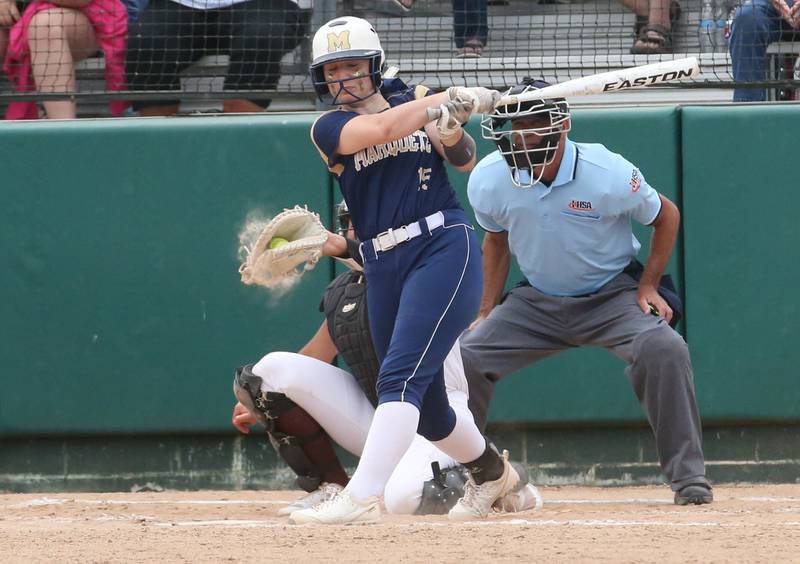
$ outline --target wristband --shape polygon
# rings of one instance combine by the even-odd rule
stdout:
[[[451,146],[443,143],[445,157],[453,165],[457,167],[468,164],[474,157],[476,152],[476,145],[471,136],[464,132],[460,139],[456,143]]]

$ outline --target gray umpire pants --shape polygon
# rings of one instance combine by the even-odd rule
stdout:
[[[701,443],[701,426],[695,397],[692,368],[687,343],[663,318],[643,313],[636,302],[637,281],[622,272],[596,293],[583,297],[557,297],[544,294],[529,286],[514,288],[481,324],[461,337],[461,349],[469,387],[470,408],[480,429],[484,429],[495,382],[507,374],[517,371],[537,361],[568,349],[583,346],[604,347],[627,363],[625,373],[631,383],[655,434],[661,469],[676,491],[690,483],[707,483]]]

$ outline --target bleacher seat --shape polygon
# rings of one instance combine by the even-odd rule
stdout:
[[[453,20],[450,0],[418,0],[419,7],[406,14],[387,14],[386,3],[379,0],[359,0],[370,3],[362,6],[356,3],[355,12],[371,21],[380,35],[390,64],[398,65],[403,80],[412,83],[423,83],[433,88],[442,88],[452,85],[479,85],[501,89],[516,83],[524,76],[539,76],[551,82],[559,82],[600,72],[698,54],[700,49],[696,31],[699,20],[700,0],[682,0],[683,13],[673,32],[674,54],[650,56],[628,54],[634,39],[635,16],[615,0],[574,0],[570,3],[537,4],[531,0],[509,0],[507,5],[489,6],[489,41],[483,57],[478,59],[454,59],[452,38]],[[315,98],[306,70],[309,51],[307,44],[284,56],[281,75],[270,110],[309,110],[315,108]],[[731,90],[722,88],[700,89],[651,88],[573,100],[574,104],[717,102],[731,100]],[[182,87],[187,92],[212,92],[221,90],[227,63],[227,56],[204,58],[183,73]],[[711,84],[721,81],[731,81],[729,55],[725,53],[701,53],[699,57],[702,73],[699,80]],[[92,58],[78,64],[78,87],[81,92],[104,90],[103,58]],[[79,116],[106,116],[108,111],[106,103],[79,100]],[[201,108],[215,105],[204,96],[202,100],[184,103],[187,108]],[[5,83],[0,88],[6,89],[11,87]]]

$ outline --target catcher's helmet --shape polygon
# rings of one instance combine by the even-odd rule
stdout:
[[[345,236],[348,230],[349,230],[351,217],[348,207],[344,199],[335,206],[336,223],[335,227],[336,231],[339,235]]]
[[[320,27],[314,36],[312,46],[312,62],[310,66],[310,74],[314,88],[320,100],[331,105],[337,104],[339,95],[346,90],[346,82],[364,77],[358,76],[342,80],[326,81],[322,67],[327,63],[344,60],[356,60],[365,59],[369,61],[369,74],[375,87],[374,94],[381,86],[385,60],[385,55],[378,36],[371,24],[364,19],[349,16],[334,19]],[[335,96],[330,93],[329,84],[339,84],[339,89]],[[350,93],[358,101],[365,99]]]
[[[561,140],[562,133],[569,131],[571,123],[568,104],[564,98],[521,100],[511,104],[498,106],[493,113],[483,117],[481,123],[482,136],[495,142],[510,169],[512,181],[517,187],[530,187],[541,180],[545,166],[553,162]],[[525,78],[521,84],[510,89],[504,93],[504,97],[518,95],[535,91],[550,85],[545,81]]]

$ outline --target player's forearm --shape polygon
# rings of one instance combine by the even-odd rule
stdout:
[[[662,196],[662,209],[653,225],[654,230],[652,236],[650,253],[640,283],[642,285],[648,285],[657,288],[661,277],[665,270],[675,244],[680,222],[680,214],[676,206],[669,200]]]
[[[344,127],[340,137],[338,150],[339,154],[352,154],[367,147],[403,138],[424,127],[429,121],[426,109],[437,107],[448,99],[447,93],[443,92],[399,105],[381,113],[361,115],[347,123]]]
[[[332,232],[328,232],[326,241],[322,248],[322,254],[325,256],[338,257],[342,258],[347,256],[348,250],[347,242],[346,238],[338,234]]]
[[[505,285],[510,267],[510,251],[504,239],[488,232],[483,245],[483,255],[484,287],[478,315],[486,317],[494,307],[499,304]]]

